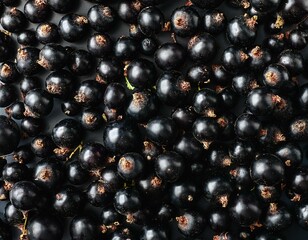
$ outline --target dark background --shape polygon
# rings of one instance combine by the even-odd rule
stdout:
[[[308,232],[306,232],[294,224],[293,226],[280,234],[288,240],[308,240]],[[55,99],[55,105],[52,113],[48,117],[47,130],[51,129],[59,120],[66,117],[61,111],[59,101]],[[164,13],[167,20],[171,14],[172,10],[186,3],[182,0],[169,0],[167,4],[160,5],[160,8]],[[115,39],[120,36],[124,35],[128,35],[128,29],[129,25],[119,21],[109,33]],[[95,3],[91,3],[84,0],[76,0],[75,12],[86,16],[89,9]],[[217,56],[213,61],[218,61],[224,48],[229,45],[223,34],[222,34],[217,37],[219,49]],[[233,9],[223,4],[218,8],[224,11],[224,12],[229,20],[236,15],[241,14],[240,10]],[[86,136],[86,139],[101,142],[102,130],[92,132]],[[80,49],[86,49],[85,41],[81,41],[73,44],[64,41],[60,44],[73,46]],[[50,21],[57,24],[63,15],[61,14],[53,13]],[[170,34],[168,33],[162,33],[159,37],[161,41],[171,41]],[[199,239],[212,239],[212,233],[208,228],[205,232],[206,235],[199,237]],[[258,33],[257,43],[261,43],[264,36],[263,28],[261,27]],[[79,79],[79,80],[94,79],[95,74],[94,72],[86,76]],[[7,202],[0,202],[0,217],[6,204]],[[171,239],[178,239],[179,235],[175,229],[172,234]],[[21,0],[18,7],[21,11],[26,0]],[[183,39],[177,38],[178,41],[186,45],[187,39]],[[29,29],[35,30],[36,27],[33,23],[28,26]],[[43,82],[47,74],[43,72],[40,76]],[[70,239],[66,226],[66,233],[63,239]],[[13,239],[17,240],[20,233],[16,231]],[[116,7],[118,3],[111,3],[114,1],[109,1],[111,6]],[[307,47],[304,52],[307,57]],[[204,11],[200,10],[200,16]],[[188,64],[183,67],[186,69]],[[69,225],[67,221],[66,225]]]

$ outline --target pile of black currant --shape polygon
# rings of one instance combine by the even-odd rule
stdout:
[[[23,0],[1,0],[0,61],[0,106],[3,110],[0,116],[0,194],[0,204],[0,240],[61,240],[67,234],[74,240],[165,240],[186,239],[241,240],[288,240],[282,236],[293,223],[308,231],[308,168],[303,162],[308,142],[308,0],[192,0],[175,3],[171,0]],[[129,30],[122,36],[115,36],[118,28]],[[89,6],[84,15],[78,12],[79,6]],[[61,20],[55,22],[55,15]]]

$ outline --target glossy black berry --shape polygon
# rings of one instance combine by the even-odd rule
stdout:
[[[78,215],[74,217],[70,223],[69,229],[70,231],[70,235],[72,239],[79,239],[88,240],[97,239],[99,235],[99,230],[98,226],[93,218],[88,216]]]
[[[94,6],[90,8],[87,14],[87,17],[92,28],[96,31],[100,32],[104,32],[112,28],[115,23],[117,16],[115,11],[112,7],[103,5],[94,5]]]
[[[211,34],[218,34],[222,32],[226,27],[227,21],[226,17],[224,13],[218,10],[214,10],[205,13],[203,23],[204,21],[204,23],[203,27],[205,31]]]
[[[199,28],[200,24],[200,17],[198,13],[194,8],[187,6],[183,6],[174,10],[171,16],[171,30],[177,35],[183,37],[187,37],[191,36],[197,32]]]
[[[170,151],[164,153],[159,155],[155,161],[155,171],[158,177],[167,182],[174,182],[178,180],[181,176],[183,174],[184,168],[185,166],[183,157],[178,154],[178,153]]]
[[[50,15],[51,12],[48,4],[46,0],[29,0],[25,3],[24,8],[24,13],[27,18],[28,19],[33,23],[39,23],[44,21],[47,20]]]
[[[17,124],[12,120],[8,118],[5,116],[1,115],[0,118],[0,130],[1,128],[0,135],[0,155],[5,155],[10,153],[14,151],[16,148],[20,140],[20,131]]]
[[[180,216],[176,217],[177,225],[178,229],[184,236],[188,237],[192,237],[194,238],[201,234],[203,231],[206,223],[203,216],[200,212],[192,211],[186,211]]]
[[[54,11],[58,13],[67,13],[71,11],[74,7],[74,0],[47,0],[48,4],[52,9]]]
[[[47,70],[51,71],[58,70],[59,70],[65,67],[67,60],[67,55],[65,49],[65,48],[60,45],[54,44],[48,44],[43,47],[39,53],[39,59],[38,64],[40,65]]]
[[[134,123],[127,120],[123,120],[121,121],[116,121],[111,123],[106,126],[104,130],[103,137],[104,144],[107,149],[112,152],[123,153],[136,150],[140,144],[140,135],[139,131],[137,127]]]
[[[153,6],[143,8],[140,12],[138,16],[138,26],[142,33],[147,36],[151,36],[159,33],[163,29],[164,25],[164,16],[160,9]]]
[[[39,42],[45,44],[51,43],[55,43],[59,41],[60,37],[57,25],[56,25],[52,23],[47,22],[38,24],[36,30],[36,37]]]
[[[38,202],[40,198],[39,188],[33,183],[28,181],[21,181],[14,184],[14,185],[10,192],[10,200],[14,207],[15,207],[20,210],[30,210],[36,207],[37,200]]]
[[[216,41],[214,37],[208,33],[202,33],[192,37],[188,42],[187,49],[188,47],[188,53],[192,61],[201,62],[203,63],[212,60],[215,55],[217,50],[217,46]]]
[[[150,120],[147,125],[146,128],[146,134],[149,139],[156,143],[160,145],[168,145],[175,141],[175,139],[178,133],[175,123],[169,118],[161,117],[157,117],[155,118]]]
[[[53,107],[53,99],[49,93],[43,90],[39,89],[35,89],[28,92],[25,97],[25,101],[26,108],[29,112],[30,116],[34,115],[33,116],[38,118],[46,116],[52,111]]]
[[[81,105],[85,107],[94,107],[96,106],[103,101],[103,86],[99,83],[97,81],[91,80],[86,80],[82,82],[81,82],[77,89],[76,94],[74,97],[74,100]]]
[[[164,43],[156,51],[154,56],[155,62],[160,69],[167,70],[177,69],[179,68],[184,64],[186,55],[186,51],[185,50],[180,44],[176,43]]]
[[[1,18],[1,25],[3,28],[3,29],[9,31],[7,32],[17,33],[25,29],[27,25],[27,21],[28,22],[23,12],[18,9],[14,7],[4,13]]]

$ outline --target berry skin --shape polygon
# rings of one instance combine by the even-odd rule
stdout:
[[[255,40],[256,36],[257,17],[255,16],[254,16],[250,18],[246,15],[242,17],[237,17],[230,20],[227,26],[227,37],[231,44],[233,44],[239,47],[246,47],[253,44]]]
[[[142,204],[140,195],[138,191],[132,188],[128,188],[126,189],[120,190],[117,192],[116,193],[114,199],[114,206],[115,208],[120,214],[125,215],[129,213],[133,213],[140,209],[141,205]]]
[[[41,50],[39,54],[39,59],[38,64],[40,65],[47,70],[51,71],[58,70],[59,70],[65,67],[67,60],[67,55],[65,49],[65,48],[60,45],[54,44],[46,44]]]
[[[275,231],[275,232],[280,231],[287,228],[288,226],[292,224],[292,220],[293,220],[291,213],[284,205],[275,203],[270,203],[270,205],[268,209],[268,211],[265,216],[264,223],[265,229],[272,232]]]
[[[71,11],[74,7],[75,6],[74,3],[75,3],[74,0],[47,0],[48,4],[52,9],[54,12],[61,13],[67,13]]]
[[[168,145],[175,141],[175,139],[178,134],[175,123],[169,118],[161,117],[157,117],[155,118],[150,120],[147,125],[146,128],[146,134],[148,138],[159,145]]]
[[[281,0],[252,0],[251,3],[252,6],[257,10],[261,12],[272,12],[274,11],[280,6]]]
[[[20,181],[13,185],[13,187],[10,192],[10,201],[13,205],[16,208],[20,210],[29,210],[33,209],[37,207],[36,205],[40,198],[40,191],[38,187],[33,183],[28,181]]]
[[[18,9],[14,7],[4,13],[1,18],[1,26],[2,26],[4,30],[9,31],[7,32],[17,33],[25,29],[27,25],[28,22],[23,12]]]
[[[15,63],[8,61],[0,64],[0,81],[5,84],[8,84],[16,82],[19,80],[19,74],[16,68],[16,67]]]
[[[141,175],[145,168],[145,162],[143,158],[140,154],[131,152],[133,153],[127,153],[121,156],[119,160],[117,168],[118,172],[118,173],[123,179],[127,181],[136,179],[137,178]]]
[[[73,77],[70,72],[69,72],[65,70],[59,70],[53,72],[46,77],[45,83],[45,87],[46,91],[55,97],[61,98],[64,99],[68,97],[73,89]]]
[[[155,62],[157,66],[163,70],[175,70],[179,68],[184,64],[186,55],[186,51],[185,50],[180,44],[176,43],[163,43],[157,50],[154,55]]]
[[[80,144],[80,143],[82,139],[82,129],[78,121],[77,121],[73,119],[63,119],[55,125],[52,131],[52,135],[51,135],[54,142],[59,148],[64,148],[73,149]]]
[[[106,163],[107,154],[107,150],[106,149],[102,144],[93,142],[85,144],[79,154],[79,162],[81,167],[89,171],[99,169],[103,167]]]
[[[99,103],[103,101],[103,93],[104,95],[103,87],[99,82],[92,80],[86,80],[82,82],[81,82],[77,89],[76,94],[74,97],[74,100],[81,105],[85,107],[96,107]]]
[[[5,116],[1,115],[0,118],[0,130],[1,128],[0,135],[0,155],[6,155],[12,152],[16,149],[18,144],[20,140],[20,131],[17,124],[13,120],[8,118]]]
[[[74,42],[79,41],[82,37],[83,36],[87,35],[87,33],[89,30],[89,21],[85,16],[74,14],[68,14],[64,16],[63,16],[60,21],[58,26],[60,35],[65,41],[70,42]]]
[[[287,49],[282,52],[279,57],[279,61],[278,62],[286,67],[292,76],[296,76],[300,74],[304,71],[304,60],[302,54],[298,51],[290,49]]]
[[[135,59],[130,62],[125,72],[127,79],[132,86],[141,89],[151,87],[155,84],[156,78],[157,73],[154,64],[150,61],[145,59],[139,58],[140,59]]]
[[[192,0],[191,2],[200,8],[211,9],[213,9],[219,6],[223,1],[224,0]]]
[[[269,186],[273,186],[277,184],[281,183],[284,178],[284,175],[285,171],[283,162],[277,157],[275,155],[269,154],[261,154],[263,155],[258,155],[254,161],[252,162],[251,169],[251,176],[255,183],[264,185]]]
[[[204,21],[204,30],[209,33],[212,34],[218,34],[222,32],[226,27],[227,21],[226,17],[224,13],[218,10],[214,10],[205,13],[203,23]]]
[[[39,53],[40,53],[39,49],[31,47],[25,47],[17,50],[16,61],[16,67],[19,73],[25,75],[23,76],[28,76],[36,74],[41,70],[41,66],[40,66],[38,61],[39,59]]]
[[[36,29],[36,37],[39,42],[45,44],[51,43],[55,43],[59,41],[60,36],[59,34],[57,25],[47,22],[48,23],[44,23],[38,24],[38,25]]]
[[[208,33],[203,33],[194,36],[189,40],[187,48],[188,48],[188,53],[192,61],[201,62],[203,63],[212,60],[215,55],[217,50],[217,46],[216,41],[214,37]]]
[[[297,222],[299,226],[306,230],[308,229],[308,208],[307,204],[302,204],[298,206],[297,206],[295,210],[296,212],[296,214]]]
[[[173,106],[182,105],[186,100],[189,94],[191,89],[191,85],[190,82],[186,81],[184,77],[180,72],[174,71],[168,71],[166,72],[165,72],[157,79],[156,84],[156,93],[158,97],[159,100],[167,105]]]
[[[25,3],[24,8],[24,13],[27,18],[33,23],[36,23],[43,22],[49,18],[51,12],[47,2],[46,0],[43,1],[39,0],[29,0]]]
[[[157,8],[153,6],[143,8],[140,12],[138,16],[138,26],[142,33],[146,36],[152,36],[161,32],[164,26],[164,16],[162,12]]]
[[[98,226],[93,218],[88,216],[87,216],[78,215],[74,217],[70,223],[69,229],[70,231],[70,235],[72,239],[79,239],[88,240],[97,239],[99,235],[99,230]]]
[[[127,120],[125,121],[116,121],[112,122],[105,127],[103,135],[103,139],[105,147],[111,152],[124,153],[131,151],[137,150],[140,145],[140,135],[139,131],[137,127],[134,123]]]
[[[200,23],[200,17],[198,13],[194,8],[186,6],[181,7],[174,10],[171,16],[171,30],[177,35],[181,37],[189,37],[196,33],[199,29]]]
[[[117,17],[116,13],[114,9],[108,6],[100,5],[95,5],[90,8],[88,12],[87,17],[92,28],[96,31],[100,32],[104,32],[110,29],[116,21]]]
[[[83,193],[82,193],[77,189],[71,186],[66,186],[56,193],[54,198],[53,207],[57,213],[61,216],[66,217],[74,216],[83,208],[85,200]]]
[[[235,198],[231,204],[230,209],[230,215],[242,226],[249,226],[257,222],[261,216],[262,212],[261,206],[259,202],[255,197],[254,195],[250,194],[241,194]]]
[[[235,123],[235,132],[236,134],[240,139],[247,140],[256,138],[259,133],[259,132],[261,129],[261,122],[253,115],[244,113],[238,117]]]
[[[195,211],[186,211],[180,216],[176,217],[177,225],[179,231],[186,237],[192,237],[194,238],[201,234],[203,231],[206,223],[205,222],[204,216],[200,213]]]
[[[155,161],[155,171],[158,177],[167,182],[174,182],[178,180],[181,176],[183,174],[184,168],[184,159],[180,155],[175,152],[166,152],[164,153],[159,155]]]

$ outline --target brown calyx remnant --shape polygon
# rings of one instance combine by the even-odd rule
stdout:
[[[196,43],[197,42],[199,41],[199,36],[197,35],[193,36],[189,41],[187,47],[188,45],[188,49],[191,49]]]
[[[286,137],[285,136],[282,132],[279,131],[275,133],[274,138],[274,142],[277,143],[281,142],[286,141]]]
[[[126,215],[126,222],[131,224],[135,222],[135,218],[134,218],[133,214],[129,213]]]
[[[229,202],[229,196],[227,195],[223,195],[218,198],[218,202],[220,203],[223,208],[226,208]]]
[[[126,157],[121,157],[119,161],[119,166],[120,166],[122,170],[127,171],[131,170],[132,168],[133,170],[134,165],[131,160],[124,158]]]
[[[225,117],[221,117],[217,119],[217,122],[219,125],[220,126],[223,128],[224,128],[228,125],[228,121]]]
[[[143,7],[141,2],[138,0],[134,0],[135,1],[132,1],[131,5],[138,13],[142,8]]]
[[[18,163],[23,164],[24,163],[24,159],[19,155],[17,154],[13,154],[13,160],[17,161]]]
[[[162,31],[164,32],[167,32],[171,31],[171,22],[169,21],[165,23],[164,24]]]
[[[295,194],[293,198],[290,200],[293,202],[297,202],[301,201],[301,195],[299,194]]]
[[[204,141],[203,143],[202,141],[203,147],[205,150],[209,149],[210,145],[211,145],[212,141]]]
[[[162,180],[160,179],[156,176],[152,178],[151,181],[151,186],[155,187],[153,188],[160,187],[162,183]]]
[[[81,92],[78,92],[77,95],[74,96],[75,101],[81,103],[82,103],[86,102],[88,98],[87,98],[85,94]]]
[[[47,4],[47,1],[45,0],[35,0],[34,2],[35,6],[36,6],[40,9],[44,8]]]
[[[279,40],[283,40],[285,36],[284,33],[279,33],[281,34],[274,35],[275,38]]]
[[[85,113],[84,115],[84,119],[86,124],[90,125],[96,122],[97,121],[97,117],[90,113]]]
[[[213,20],[218,23],[222,23],[220,22],[224,21],[225,18],[223,13],[217,13],[213,16]]]
[[[28,56],[27,50],[19,48],[17,51],[17,59],[21,60],[25,60],[29,57]]]
[[[90,170],[90,175],[96,178],[100,178],[101,176],[101,169],[93,169],[95,170]]]
[[[18,9],[16,7],[12,7],[14,8],[11,8],[9,12],[13,15],[17,15],[18,13]]]
[[[287,104],[286,101],[279,96],[277,95],[272,95],[272,99],[275,104],[275,106],[276,106],[278,110],[282,110],[282,109],[286,108]]]
[[[175,218],[178,223],[179,228],[182,229],[186,229],[188,227],[189,223],[187,217],[183,216],[180,216]]]
[[[245,22],[248,28],[252,30],[254,30],[257,24],[258,24],[257,19],[258,21],[258,16],[256,16],[256,15],[249,18],[248,14],[245,14],[244,17],[245,18]]]
[[[43,148],[44,147],[44,143],[42,139],[36,139],[34,142],[34,146],[37,148]]]
[[[3,186],[6,191],[10,191],[12,189],[13,185],[13,183],[11,183],[5,180],[4,182],[4,186]]]
[[[116,157],[114,156],[112,157],[108,157],[107,159],[107,163],[109,163],[110,164],[115,162],[116,161]]]
[[[104,224],[99,226],[100,232],[104,234],[105,233],[109,230],[108,229],[106,225]]]
[[[192,195],[188,195],[187,200],[190,202],[192,202],[194,199]]]
[[[270,71],[268,71],[264,76],[267,83],[272,86],[275,86],[279,80],[279,75],[278,77],[277,73]]]
[[[61,148],[56,148],[52,151],[58,156],[64,156],[68,154],[71,150],[67,148],[59,147]]]
[[[146,153],[148,152],[152,152],[155,151],[155,146],[152,142],[146,141],[143,142],[144,150]],[[152,161],[152,156],[148,154],[147,153],[146,159],[150,161],[151,159]]]
[[[62,200],[63,198],[63,194],[59,193],[57,194],[56,195],[56,200]]]
[[[48,70],[50,70],[50,65],[47,59],[45,59],[42,55],[38,61],[37,59],[37,63],[44,68]]]
[[[178,15],[177,13],[173,21],[174,26],[176,26],[178,28],[182,29],[186,29],[188,26],[188,18],[187,20],[188,16],[187,15],[182,13],[178,13]]]
[[[232,165],[232,161],[230,157],[229,156],[225,156],[222,162],[222,165],[225,167],[231,166]]]
[[[261,194],[262,198],[267,199],[271,198],[272,194],[269,187],[265,186],[264,186],[261,191]]]
[[[147,99],[146,95],[141,92],[135,92],[134,94],[133,92],[132,98],[133,96],[132,102],[134,106],[138,107],[143,106],[145,102]]]
[[[5,194],[0,194],[0,200],[7,200],[7,198]]]
[[[193,4],[191,0],[187,0],[185,3],[185,6],[192,6]]]
[[[112,17],[112,12],[110,8],[111,7],[104,6],[100,6],[100,10],[103,14],[104,16],[108,17]]]
[[[190,82],[184,80],[180,80],[182,81],[179,81],[178,85],[180,90],[184,92],[187,92],[191,90],[191,86]]]
[[[274,25],[276,27],[274,28],[281,29],[285,26],[284,25],[285,22],[281,15],[278,14]]]
[[[49,168],[46,168],[42,169],[38,175],[39,176],[35,179],[38,180],[38,179],[43,181],[45,181],[43,182],[50,180],[52,177],[52,170]]]
[[[12,74],[12,70],[10,66],[8,64],[4,63],[1,69],[1,76],[6,77],[10,76]]]
[[[104,183],[99,182],[97,186],[97,192],[102,195],[105,194],[106,190],[103,184]]]
[[[46,88],[49,93],[56,94],[61,94],[62,90],[61,86],[58,85],[53,83],[48,83],[46,87]]]
[[[250,2],[247,0],[243,0],[241,1],[241,5],[244,9],[248,9],[250,6]]]
[[[305,121],[303,120],[297,120],[296,122],[291,125],[291,128],[292,132],[296,132],[301,133],[305,131],[307,127],[307,125]]]
[[[84,16],[78,16],[73,20],[79,25],[83,25],[88,23],[88,19]]]
[[[259,87],[259,85],[257,81],[258,80],[253,80],[252,82],[251,80],[250,86],[249,84],[250,89],[254,89]]]
[[[139,30],[138,29],[137,25],[134,24],[130,24],[129,28],[131,33],[135,33]]]
[[[107,80],[106,82],[99,74],[96,74],[95,80],[99,83],[104,85],[107,84]]]
[[[25,106],[24,116],[29,117],[37,118],[38,116],[30,110],[28,106]]]
[[[268,132],[268,130],[266,129],[262,129],[259,131],[259,135],[262,136],[266,136]]]
[[[49,35],[52,30],[52,27],[48,24],[44,24],[39,28],[41,28],[41,32],[42,32],[44,36]]]
[[[278,207],[277,203],[270,203],[269,210],[270,213],[273,214],[277,213]]]
[[[239,51],[240,57],[240,59],[243,63],[244,62],[249,58],[248,54],[247,54],[243,51]]]
[[[256,223],[251,224],[249,227],[252,233],[256,228],[261,228],[263,225],[258,222],[254,222]]]
[[[256,58],[261,58],[263,56],[263,52],[260,46],[258,46],[254,47],[251,51],[251,54]]]
[[[215,110],[211,108],[205,110],[203,115],[207,117],[214,118],[218,115],[215,114]]]
[[[231,176],[236,177],[238,176],[238,170],[236,169],[232,169],[234,170],[230,170],[229,173]]]
[[[95,40],[98,45],[103,46],[105,45],[107,41],[105,37],[106,36],[100,35],[102,34],[98,34],[95,36]]]
[[[292,166],[291,162],[292,164],[291,160],[287,160],[286,159],[285,164],[287,167],[291,167]]]
[[[216,88],[215,89],[216,93],[220,93],[221,92],[225,89],[225,87],[218,85],[214,87]],[[211,80],[206,80],[209,81]]]

